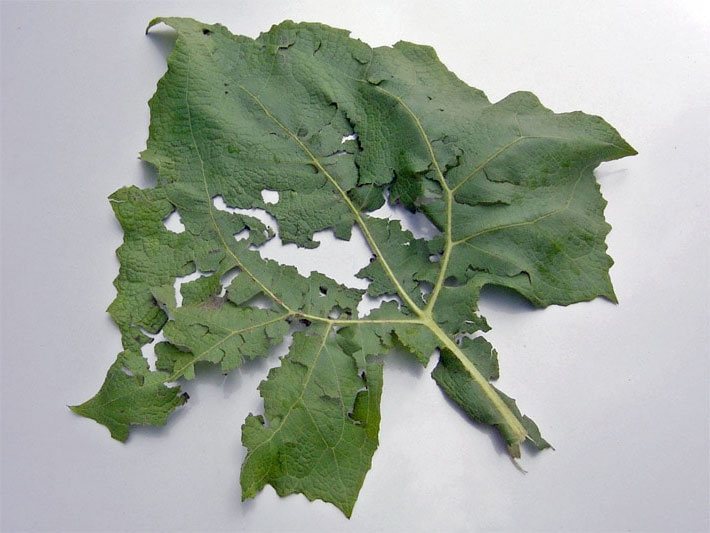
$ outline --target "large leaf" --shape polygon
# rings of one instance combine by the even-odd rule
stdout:
[[[175,382],[194,378],[198,364],[218,364],[226,372],[255,357],[264,357],[299,322],[288,354],[261,385],[265,416],[248,416],[242,431],[247,454],[241,473],[243,497],[252,497],[267,483],[281,495],[296,492],[331,502],[349,516],[378,443],[379,401],[382,386],[380,357],[397,345],[425,364],[436,350],[441,354],[433,376],[443,391],[476,422],[495,426],[516,458],[524,440],[541,449],[549,445],[512,399],[489,383],[498,377],[497,353],[480,335],[489,325],[476,311],[480,289],[487,284],[509,287],[540,306],[578,302],[601,296],[615,300],[608,272],[612,260],[606,255],[604,204],[592,171],[599,163],[636,153],[603,119],[578,112],[555,114],[529,93],[516,93],[495,104],[447,70],[429,47],[404,42],[373,49],[343,31],[316,24],[282,23],[256,39],[232,35],[226,28],[185,19],[155,19],[177,29],[177,41],[151,103],[150,136],[142,158],[158,169],[158,186],[149,189],[123,188],[110,198],[126,236],[118,254],[122,266],[115,283],[118,294],[109,311],[121,331],[124,347],[97,396],[72,409],[107,426],[113,437],[124,441],[132,424],[164,424],[170,412],[186,401]],[[338,238],[348,239],[355,225],[361,230],[373,255],[359,276],[369,280],[369,295],[398,297],[363,317],[356,316],[363,291],[345,287],[317,272],[306,278],[294,269],[263,258],[258,250],[274,233],[239,209],[263,209],[277,220],[280,239],[309,249],[318,246],[313,233],[330,228]],[[418,238],[395,221],[376,218],[371,213],[387,201],[424,214],[441,232],[432,239]],[[166,340],[156,345],[157,369],[151,371],[140,349],[162,330]],[[195,272],[201,277],[182,286],[179,306],[172,288],[177,278]],[[176,211],[186,230],[174,234],[163,221]],[[278,201],[268,203],[261,197],[264,190],[278,192]]]

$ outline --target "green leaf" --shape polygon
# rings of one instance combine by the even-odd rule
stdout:
[[[120,354],[118,359],[109,369],[105,383],[94,397],[79,405],[71,407],[72,411],[82,416],[94,419],[108,428],[112,437],[120,441],[125,441],[129,434],[130,425],[148,425],[161,426],[165,424],[170,413],[177,407],[184,404],[188,398],[186,393],[181,394],[179,387],[165,387],[168,375],[162,372],[149,372],[141,353],[127,352]]]
[[[481,384],[472,379],[460,359],[447,350],[443,350],[438,364],[432,376],[445,393],[464,410],[469,417],[475,421],[494,426],[500,431],[508,446],[511,457],[520,458],[520,441],[500,412],[486,397],[486,393]],[[479,370],[486,380],[498,379],[498,366],[497,353],[487,341],[481,337],[465,339],[460,348],[467,358]],[[497,393],[526,431],[526,439],[539,449],[551,447],[541,436],[536,424],[529,418],[521,414],[514,400],[494,388]]]
[[[268,379],[261,384],[260,390],[265,403],[265,417],[249,415],[244,424],[242,441],[248,452],[242,467],[241,478],[243,499],[251,498],[267,483],[272,485],[281,496],[297,492],[302,493],[310,499],[321,499],[332,503],[349,516],[370,465],[372,456],[377,446],[380,417],[379,406],[382,383],[382,363],[367,364],[361,377],[354,358],[338,347],[332,325],[320,325],[295,335],[290,352],[282,361],[281,366],[270,371]]]
[[[117,297],[108,309],[122,334],[123,348],[97,395],[72,410],[107,426],[114,438],[125,440],[133,424],[164,424],[170,413],[187,399],[173,383],[198,377],[200,365],[216,364],[226,373],[253,358],[266,356],[294,330],[288,353],[260,386],[265,414],[248,416],[242,430],[247,454],[241,473],[243,498],[252,498],[268,483],[281,495],[297,493],[332,503],[349,517],[377,446],[383,359],[394,346],[404,349],[424,365],[436,351],[441,355],[432,376],[441,388],[474,422],[495,426],[515,458],[526,440],[541,449],[549,446],[532,420],[522,414],[514,401],[491,384],[498,376],[497,353],[478,333],[490,329],[478,310],[480,288],[489,284],[512,288],[536,305],[567,304],[602,296],[615,302],[605,241],[609,228],[602,214],[605,205],[592,171],[601,163],[636,153],[611,126],[598,117],[578,112],[557,114],[544,107],[531,93],[517,92],[495,104],[447,70],[430,47],[403,42],[374,49],[343,31],[319,24],[283,22],[255,39],[233,35],[221,25],[208,25],[189,19],[163,18],[149,24],[165,23],[177,30],[177,41],[151,103],[149,142],[140,156],[159,171],[155,188],[126,187],[111,195],[111,203],[125,235],[118,253]],[[313,234],[327,229],[344,240],[358,227],[371,251],[370,263],[357,274],[368,281],[367,294],[392,298],[363,318],[356,311],[365,291],[346,287],[316,271],[307,276],[261,255],[261,246],[276,233],[243,209],[262,209],[276,220],[281,241],[309,249],[319,246]],[[387,202],[426,216],[440,234],[425,239],[373,213]],[[156,367],[153,371],[140,350],[161,331],[165,339],[155,345]],[[163,222],[175,212],[185,231],[172,233]],[[278,192],[278,201],[265,202],[263,191]],[[195,279],[181,284],[178,299],[174,287],[190,273]]]

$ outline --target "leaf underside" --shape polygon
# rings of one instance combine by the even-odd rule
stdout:
[[[288,353],[259,386],[265,414],[246,418],[241,439],[248,452],[240,472],[243,498],[252,498],[268,483],[281,495],[296,493],[332,503],[349,517],[378,443],[383,354],[399,346],[425,365],[434,351],[441,353],[432,378],[474,422],[495,426],[515,458],[524,440],[541,449],[549,446],[531,419],[521,413],[514,401],[489,383],[498,377],[497,352],[481,335],[489,327],[476,310],[480,289],[489,284],[513,289],[537,306],[565,305],[601,296],[616,301],[608,273],[612,261],[606,253],[604,203],[592,171],[601,163],[636,153],[603,119],[579,112],[556,114],[542,106],[534,95],[519,91],[495,104],[447,70],[430,47],[404,42],[374,49],[343,31],[319,24],[283,22],[255,39],[232,35],[224,26],[163,17],[149,24],[165,23],[177,31],[177,41],[151,103],[150,135],[142,159],[156,167],[159,180],[155,188],[123,187],[109,198],[124,232],[116,296],[108,311],[121,331],[123,348],[97,395],[72,410],[107,426],[113,437],[123,442],[134,424],[161,425],[187,398],[175,383],[194,378],[196,365],[213,363],[226,373],[250,359],[265,356],[299,324]],[[357,275],[369,281],[368,295],[398,297],[361,318],[356,311],[364,291],[348,288],[316,272],[304,278],[295,269],[261,257],[259,249],[275,232],[254,217],[215,206],[216,198],[231,208],[264,210],[276,220],[281,241],[307,248],[319,246],[312,235],[327,228],[343,240],[358,226],[372,251],[371,262]],[[441,233],[430,239],[417,238],[397,222],[370,215],[387,201],[425,215]],[[162,330],[165,340],[155,345],[156,369],[150,368],[140,349]],[[174,295],[175,279],[197,272],[201,276],[181,286],[182,303]],[[185,229],[179,233],[167,230],[164,220],[176,211]],[[264,202],[263,190],[278,191],[278,202]]]

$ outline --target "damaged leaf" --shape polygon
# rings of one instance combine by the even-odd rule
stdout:
[[[285,22],[254,39],[233,35],[222,25],[207,25],[190,19],[168,18],[153,20],[148,27],[163,22],[177,31],[177,40],[151,105],[150,135],[142,159],[157,168],[158,184],[153,188],[124,187],[111,196],[111,204],[124,231],[115,299],[108,310],[121,331],[123,348],[97,395],[72,410],[106,426],[114,438],[124,441],[135,424],[161,425],[187,398],[178,384],[199,375],[199,365],[215,364],[225,373],[267,353],[291,334],[290,349],[259,387],[265,413],[246,417],[241,440],[248,451],[241,471],[242,498],[252,498],[268,483],[281,495],[296,493],[330,502],[350,516],[378,443],[383,358],[394,346],[406,350],[425,366],[434,352],[440,355],[432,378],[474,422],[495,426],[514,458],[525,441],[541,449],[549,446],[532,420],[523,414],[514,400],[490,384],[498,377],[498,354],[481,335],[490,328],[476,310],[481,287],[493,284],[515,290],[537,306],[565,305],[602,296],[614,302],[605,238],[610,228],[603,218],[604,201],[592,171],[601,163],[636,153],[603,119],[578,112],[557,114],[544,107],[531,93],[517,92],[495,104],[447,70],[430,47],[404,42],[374,49],[343,31],[318,24]],[[260,254],[260,248],[275,233],[243,209],[262,209],[276,220],[281,241],[309,249],[319,246],[313,234],[326,229],[347,241],[355,228],[363,234],[373,255],[358,276],[369,281],[368,295],[392,299],[363,317],[356,311],[365,291],[346,287],[317,272],[307,277]],[[425,215],[440,232],[432,238],[418,238],[395,221],[372,216],[386,201]],[[157,367],[152,371],[140,350],[161,331],[165,340],[156,345]],[[173,233],[164,222],[176,213],[185,230]],[[178,279],[197,272],[199,277],[182,285],[177,299],[174,288]],[[263,191],[278,193],[277,201],[264,201]]]

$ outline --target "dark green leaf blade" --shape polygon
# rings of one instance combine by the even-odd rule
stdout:
[[[72,411],[82,416],[93,419],[108,428],[112,437],[122,442],[128,438],[130,425],[146,425],[163,426],[173,410],[187,401],[187,393],[181,393],[179,386],[169,387],[165,385],[169,375],[163,372],[149,372],[142,355],[124,352],[110,368],[104,384],[96,395],[82,404],[70,407]]]
[[[290,352],[282,361],[281,366],[271,371],[260,387],[265,406],[265,417],[249,415],[243,427],[243,443],[248,452],[241,469],[242,499],[252,498],[267,483],[272,485],[280,495],[302,493],[311,500],[318,499],[331,502],[349,516],[370,465],[372,456],[378,444],[379,405],[382,383],[382,365],[377,363],[368,364],[361,377],[354,358],[344,352],[337,344],[331,326],[314,326],[306,332],[296,334]]]
[[[461,362],[448,351],[443,349],[438,364],[431,375],[447,396],[460,406],[469,417],[476,422],[490,425],[498,429],[506,442],[511,456],[516,458],[520,457],[520,439],[509,431],[509,427],[501,417],[499,412],[492,407],[490,402],[481,389],[480,385],[471,379]],[[463,351],[472,363],[479,369],[486,379],[493,380],[498,377],[498,369],[497,354],[490,344],[481,337],[471,340],[466,338],[463,345]],[[498,393],[515,415],[527,432],[526,438],[540,450],[551,446],[542,438],[536,424],[529,418],[521,414],[514,400],[496,389]]]

